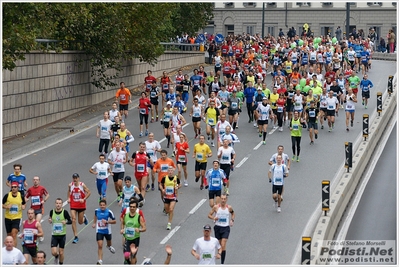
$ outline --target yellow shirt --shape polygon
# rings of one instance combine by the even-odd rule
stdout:
[[[207,161],[207,155],[211,153],[212,152],[210,148],[207,144],[202,144],[202,146],[200,143],[196,144],[195,143],[194,149],[194,153],[196,161],[200,162],[201,163],[206,163]]]
[[[292,62],[290,61],[286,61],[285,63],[285,67],[286,73],[291,74],[292,72]]]
[[[270,94],[270,101],[272,109],[276,109],[277,107],[276,103],[279,97],[279,94],[278,93],[274,94],[272,94],[274,93]]]
[[[11,208],[10,209],[6,209],[5,214],[5,218],[14,220],[17,219],[22,219],[22,200],[21,193],[19,192],[17,192],[17,196],[15,197],[12,196],[12,192],[9,192],[6,204],[11,204]]]
[[[207,124],[212,126],[216,125],[217,119],[217,112],[215,108],[209,108],[211,107],[207,108],[206,113],[207,118],[206,121]]]

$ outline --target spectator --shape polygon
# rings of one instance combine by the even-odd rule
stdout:
[[[281,27],[279,30],[279,35],[278,35],[280,38],[284,36],[285,36],[283,31]]]
[[[374,28],[370,26],[369,31],[368,37],[373,44],[373,51],[375,51],[377,47],[378,37],[376,33]]]
[[[386,44],[384,38],[380,37],[379,45],[377,50],[378,52],[382,52],[385,53],[386,51]]]
[[[337,39],[339,43],[341,41],[342,31],[340,27],[341,26],[338,26],[335,32],[335,36]]]
[[[212,61],[217,48],[216,49],[216,45],[214,41],[212,41],[209,46],[208,50],[209,56],[208,60],[208,64],[212,64]]]
[[[388,53],[394,53],[395,50],[396,36],[393,30],[391,29],[390,28],[388,35]]]

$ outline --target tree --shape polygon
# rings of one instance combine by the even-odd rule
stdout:
[[[121,70],[121,61],[137,58],[150,64],[156,63],[157,59],[164,51],[161,42],[184,32],[194,33],[205,26],[212,14],[212,4],[192,3],[117,3],[109,2],[87,3],[53,3],[3,3],[3,68],[13,71],[16,61],[25,59],[24,55],[37,48],[36,38],[42,38],[60,40],[56,47],[60,50],[75,47],[85,52],[92,68],[92,84],[101,89],[116,85],[112,80],[117,78]]]

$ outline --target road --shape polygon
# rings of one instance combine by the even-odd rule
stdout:
[[[320,199],[320,184],[323,179],[332,180],[344,160],[344,141],[354,142],[360,133],[363,113],[367,112],[371,115],[376,110],[376,97],[371,97],[367,111],[358,103],[354,126],[349,133],[345,131],[344,113],[341,109],[334,131],[330,133],[326,130],[320,130],[319,138],[313,146],[309,145],[308,131],[303,130],[301,161],[292,163],[289,177],[286,182],[282,213],[278,214],[272,206],[271,187],[267,180],[268,162],[278,145],[284,145],[286,153],[292,157],[290,135],[286,125],[283,132],[269,130],[266,146],[258,145],[261,141],[252,125],[247,123],[247,115],[242,113],[237,132],[242,143],[236,144],[237,162],[243,164],[231,174],[230,196],[228,202],[234,207],[236,218],[227,246],[226,264],[286,264],[290,263],[303,230]],[[161,243],[167,242],[173,246],[172,264],[197,264],[196,260],[191,256],[190,251],[195,240],[202,235],[202,226],[212,222],[206,217],[210,209],[207,199],[207,191],[201,191],[194,181],[194,165],[192,161],[188,163],[189,187],[180,190],[171,232],[166,230],[167,217],[163,215],[159,192],[148,192],[143,210],[147,221],[147,232],[142,234],[138,259],[139,264],[148,256],[153,263],[163,263],[165,254]],[[52,198],[45,204],[46,215],[52,207],[57,196],[66,199],[68,183],[72,181],[71,175],[77,172],[92,191],[92,195],[88,201],[87,215],[92,220],[98,197],[95,187],[95,177],[89,173],[89,169],[98,159],[98,141],[95,137],[94,127],[71,138],[19,160],[30,184],[34,175],[40,176],[42,183],[50,192]],[[95,264],[97,260],[97,248],[95,240],[95,231],[89,226],[78,226],[80,240],[78,244],[72,244],[72,229],[68,226],[65,264]],[[396,62],[373,61],[373,68],[369,75],[378,91],[385,91],[388,75],[396,74]],[[117,251],[114,255],[104,249],[104,264],[123,264],[121,237],[118,233],[119,223],[113,229],[113,242]],[[136,140],[131,146],[135,149],[144,138],[139,138],[138,114],[136,110],[130,112],[127,121],[127,128],[131,130]],[[48,261],[51,262],[50,249],[50,225],[46,222],[42,222],[46,235],[45,241],[39,246],[48,253]],[[185,116],[190,124],[183,130],[188,134],[190,149],[196,144],[190,118]],[[161,124],[150,124],[150,131],[155,132],[155,140],[161,140],[163,136]],[[117,198],[111,183],[108,189],[108,200]],[[12,170],[13,163],[3,166],[3,173],[8,175]],[[113,202],[108,205],[118,216],[120,208]],[[127,174],[133,176],[132,168],[127,165]],[[162,147],[166,147],[166,142],[161,142]],[[212,148],[213,153],[216,154],[216,148]],[[371,95],[375,96],[376,88]],[[7,193],[4,186],[3,194]]]

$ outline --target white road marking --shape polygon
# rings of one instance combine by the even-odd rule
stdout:
[[[206,202],[207,199],[202,199],[189,213],[190,215],[195,213],[200,207],[204,202]]]
[[[174,234],[175,233],[180,229],[180,226],[176,226],[161,242],[159,243],[162,245],[166,244],[166,243]]]
[[[269,135],[273,134],[278,128],[274,128],[276,129],[272,129],[269,133]]]
[[[236,166],[236,168],[238,168],[242,166],[248,159],[250,157],[244,157]]]
[[[262,145],[262,141],[260,141],[258,145],[253,148],[253,150],[255,150],[260,149],[258,148]]]

